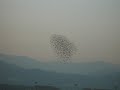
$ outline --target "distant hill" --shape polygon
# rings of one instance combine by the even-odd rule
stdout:
[[[38,81],[38,84],[42,85],[46,85],[63,86],[74,86],[74,84],[78,84],[78,86],[83,87],[103,87],[101,88],[106,87],[110,87],[112,88],[114,84],[114,83],[118,82],[116,83],[120,84],[120,72],[114,72],[103,74],[102,75],[102,71],[100,75],[98,74],[93,75],[89,74],[85,75],[77,74],[70,74],[70,73],[68,74],[49,71],[44,70],[39,68],[35,69],[36,68],[31,69],[19,67],[18,65],[7,63],[7,62],[3,60],[3,56],[0,61],[0,83],[2,84],[6,83],[11,84],[17,84],[30,85],[34,85],[36,81],[37,83]]]
[[[37,60],[24,56],[16,56],[10,55],[0,54],[0,60],[4,61],[11,64],[15,64],[20,67],[27,69],[40,69],[50,71],[65,73],[75,73],[85,75],[99,75],[119,72],[120,70],[120,65],[118,64],[114,64],[108,63],[101,61],[94,62],[78,63],[71,63],[67,64],[54,62],[41,62]]]
[[[0,61],[0,83],[3,84],[10,84],[27,85],[35,85],[35,82],[39,82],[36,84],[43,85],[49,85],[58,86],[56,87],[61,86],[75,86],[73,85],[78,84],[78,86],[83,87],[92,87],[101,88],[99,87],[103,88],[104,86],[104,88],[111,87],[112,89],[114,81],[116,77],[115,78],[115,74],[107,75],[103,77],[101,76],[96,77],[90,76],[81,75],[77,74],[67,74],[51,72],[46,71],[38,69],[25,69],[18,67],[17,66],[12,64],[8,64],[2,61]],[[120,78],[120,77],[119,77],[120,73],[117,73],[118,77],[117,78]]]
[[[3,84],[1,83],[15,84],[19,84],[32,85],[36,82],[37,82],[41,85],[47,85],[51,84],[52,86],[52,84],[57,85],[64,85],[73,83],[78,79],[82,79],[86,78],[86,76],[80,75],[67,74],[52,72],[50,72],[38,69],[24,69],[17,66],[13,64],[9,64],[4,62],[5,61],[0,61],[0,83]]]

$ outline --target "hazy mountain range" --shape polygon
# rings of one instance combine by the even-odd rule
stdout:
[[[50,62],[52,63],[46,63],[40,62],[36,60],[23,56],[16,56],[0,54],[0,83],[20,84],[28,84],[32,85],[35,83],[33,82],[38,82],[38,84],[45,85],[66,86],[71,86],[77,83],[79,86],[84,87],[114,87],[112,86],[116,83],[119,84],[120,82],[120,69],[119,65],[116,65],[108,63],[100,62],[82,63],[59,64],[57,63]]]
[[[27,69],[40,69],[44,70],[57,72],[68,73],[75,73],[85,75],[90,74],[88,75],[93,74],[104,74],[102,73],[106,74],[108,73],[119,72],[120,70],[120,65],[118,64],[114,64],[108,63],[101,61],[92,62],[76,63],[65,63],[67,64],[56,62],[41,62],[37,60],[24,56],[16,56],[10,55],[0,54],[0,60],[1,60],[10,64],[14,64],[20,67]]]

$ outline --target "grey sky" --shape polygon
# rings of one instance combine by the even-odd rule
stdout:
[[[87,61],[90,58],[96,58],[96,60],[100,58],[105,58],[107,62],[108,61],[115,63],[120,63],[120,0],[0,0],[0,52],[3,53],[11,54],[28,56],[42,60],[42,59],[47,61],[55,58],[55,55],[53,54],[53,50],[51,49],[49,41],[49,37],[53,34],[60,34],[64,35],[69,38],[69,39],[75,43],[79,50],[79,53],[73,57],[74,60],[78,61],[84,61],[80,58],[89,58],[85,60]]]

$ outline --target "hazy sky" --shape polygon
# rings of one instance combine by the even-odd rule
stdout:
[[[0,0],[0,52],[9,54],[29,56],[37,59],[49,61],[55,59],[56,59],[52,49],[51,49],[49,41],[49,37],[53,34],[57,34],[64,35],[69,38],[72,42],[74,42],[78,49],[79,49],[78,52],[73,58],[74,61],[85,61],[100,60],[101,58],[107,61],[109,61],[115,63],[120,63],[120,0]]]

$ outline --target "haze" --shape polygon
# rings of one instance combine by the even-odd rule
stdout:
[[[0,53],[2,53],[16,55],[28,56],[42,61],[53,61],[58,58],[56,58],[50,45],[50,39],[49,37],[53,34],[63,35],[70,39],[71,41],[75,43],[75,44],[78,49],[78,51],[76,55],[74,55],[72,61],[74,62],[95,61],[103,59],[104,61],[109,62],[116,63],[120,63],[120,1],[118,0],[0,0]]]

